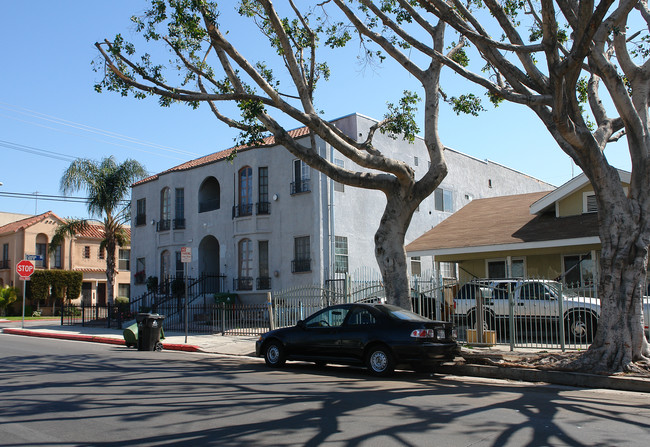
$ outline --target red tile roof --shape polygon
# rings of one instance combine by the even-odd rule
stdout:
[[[105,268],[96,268],[80,267],[76,267],[72,270],[87,273],[103,273],[107,272]]]
[[[134,183],[132,186],[143,184],[157,179],[162,175],[173,172],[188,170],[220,161],[224,160],[235,151],[239,152],[246,150],[273,147],[276,143],[274,135],[263,138],[263,143],[258,146],[239,146],[231,148],[189,161],[176,166],[159,173],[153,175]],[[303,127],[287,132],[293,138],[299,138],[308,135],[310,131],[308,127]]]
[[[410,252],[431,250],[452,249],[533,242],[551,241],[598,236],[597,214],[593,213],[567,217],[556,218],[554,213],[536,215],[530,213],[530,205],[545,196],[548,192],[533,193],[474,200],[426,233],[407,245],[406,250]]]
[[[29,217],[15,222],[10,223],[0,227],[0,234],[15,233],[23,230],[40,222],[48,218],[52,218],[57,220],[61,223],[65,223],[65,219],[61,219],[51,211],[48,211],[39,215]],[[104,239],[104,234],[103,225],[99,224],[89,224],[86,229],[78,233],[76,236],[93,239]],[[130,238],[131,234],[130,228],[126,227],[127,236]]]
[[[51,211],[44,212],[46,213],[33,216],[13,222],[7,224],[1,227],[0,228],[0,234],[15,233],[19,231],[25,230],[27,228],[48,218],[53,218],[61,222],[64,222],[64,220],[60,218]]]
[[[104,230],[103,225],[99,224],[90,224],[83,230],[77,233],[77,237],[93,239],[104,239]],[[129,227],[124,228],[129,239],[131,235],[131,231]]]

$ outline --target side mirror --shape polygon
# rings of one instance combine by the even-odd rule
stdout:
[[[304,321],[305,320],[300,320],[297,322],[297,326],[302,329],[306,329],[306,325]]]

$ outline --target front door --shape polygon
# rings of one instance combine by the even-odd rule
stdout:
[[[107,306],[106,283],[98,283],[97,288],[97,306],[103,307]]]

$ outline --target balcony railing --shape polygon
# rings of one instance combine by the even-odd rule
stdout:
[[[270,213],[270,202],[258,202],[256,205],[256,214],[259,215],[269,215]]]
[[[240,278],[233,278],[233,288],[236,290],[240,291],[253,290],[253,278],[251,277],[244,277]]]
[[[169,219],[164,219],[157,222],[157,230],[158,232],[165,231],[169,231],[171,227],[171,220]]]
[[[136,214],[135,225],[138,226],[146,225],[146,214],[138,214],[137,216]]]
[[[253,205],[254,204],[251,203],[247,204],[242,204],[233,206],[233,218],[248,216],[251,216],[253,212]]]
[[[173,221],[173,228],[176,230],[181,229],[185,229],[186,227],[186,222],[185,218],[175,218]]]
[[[310,192],[311,190],[311,186],[310,179],[304,179],[290,183],[290,194],[292,195],[305,192]]]
[[[259,290],[270,290],[271,288],[271,278],[269,277],[258,277],[256,280],[256,289]]]
[[[307,272],[311,271],[311,259],[296,259],[298,260],[293,260],[291,264],[292,269],[292,273]]]
[[[0,260],[0,269],[10,269],[11,267],[11,265],[10,260],[6,259],[7,260]]]

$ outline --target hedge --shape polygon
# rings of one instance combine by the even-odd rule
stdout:
[[[37,270],[31,276],[30,281],[29,298],[39,300],[46,300],[51,292],[51,296],[57,300],[63,300],[64,297],[70,300],[78,298],[81,293],[83,278],[82,272],[59,270]]]

